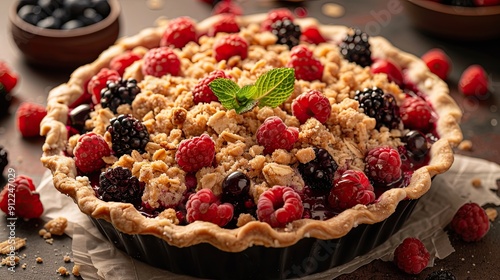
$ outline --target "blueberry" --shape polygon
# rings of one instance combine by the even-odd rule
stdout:
[[[426,156],[429,150],[429,144],[427,139],[425,135],[424,136],[421,132],[414,130],[412,130],[407,133],[403,139],[406,144],[406,148],[410,156],[414,159],[421,159]]]
[[[59,19],[61,23],[61,25],[71,19],[69,15],[64,8],[58,8],[54,10],[52,14],[53,17]]]
[[[101,15],[96,12],[97,11],[91,8],[86,8],[88,9],[85,9],[82,15],[77,18],[82,21],[85,25],[89,25],[94,24],[102,20],[103,18]]]
[[[36,5],[38,2],[38,0],[21,0],[18,2],[17,11],[19,11],[23,6],[28,5]]]
[[[223,193],[225,196],[234,197],[240,196],[242,194],[248,193],[248,191],[250,187],[250,181],[249,179],[243,172],[239,171],[235,171],[227,176],[222,183]]]
[[[48,16],[47,13],[44,12],[40,6],[36,5],[24,5],[19,9],[18,14],[23,20],[31,24],[35,25],[41,20]]]
[[[104,18],[108,16],[111,10],[111,8],[107,0],[91,0],[91,7],[93,7],[97,12],[99,14]]]
[[[39,21],[37,24],[38,27],[50,29],[59,29],[61,26],[61,20],[52,16],[49,16]]]
[[[65,0],[64,2],[64,6],[69,14],[74,19],[79,16],[83,14],[83,12],[86,8],[90,7],[90,0]]]
[[[66,30],[70,30],[82,27],[84,26],[84,23],[81,21],[77,19],[72,20],[68,21],[61,26],[61,29]]]
[[[59,3],[56,2],[56,0],[38,0],[38,1],[37,5],[40,6],[43,11],[50,15],[51,14],[52,14],[55,9],[59,7]]]

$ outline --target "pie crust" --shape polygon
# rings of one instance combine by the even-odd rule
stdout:
[[[379,58],[390,58],[407,71],[413,83],[428,96],[429,101],[439,117],[435,128],[441,138],[432,145],[429,164],[415,171],[408,186],[404,188],[395,188],[385,191],[376,202],[367,206],[358,205],[324,221],[308,219],[296,220],[283,229],[274,229],[267,222],[251,221],[236,229],[225,229],[208,222],[197,222],[181,226],[173,224],[171,219],[147,218],[130,204],[103,201],[97,198],[88,178],[78,175],[73,158],[64,155],[68,142],[66,123],[69,111],[68,106],[82,94],[86,82],[101,69],[107,66],[112,58],[126,51],[141,47],[150,48],[157,47],[168,20],[161,20],[157,27],[146,29],[134,36],[121,38],[115,44],[105,51],[92,63],[80,67],[73,72],[68,82],[64,83],[50,91],[47,103],[47,115],[42,122],[40,133],[46,137],[41,160],[46,167],[51,170],[55,187],[62,193],[70,196],[84,213],[96,219],[103,219],[109,222],[117,229],[128,234],[142,234],[153,235],[164,240],[171,245],[185,247],[200,243],[209,243],[223,251],[232,252],[239,252],[253,245],[260,245],[268,247],[286,247],[294,244],[303,238],[310,237],[327,240],[343,237],[353,228],[361,224],[373,224],[384,220],[394,212],[399,202],[406,199],[418,199],[427,192],[431,185],[431,177],[447,171],[453,162],[453,147],[459,144],[463,137],[458,124],[461,118],[461,111],[450,96],[446,83],[430,72],[424,63],[414,55],[403,52],[381,37],[371,37],[372,55]],[[335,42],[340,40],[347,33],[348,27],[321,25],[313,18],[302,18],[294,21],[302,26],[317,25],[324,36]],[[242,27],[252,23],[264,21],[265,14],[236,17]],[[214,16],[197,23],[198,32],[204,33],[220,16]],[[138,72],[132,70],[124,74],[143,80]]]

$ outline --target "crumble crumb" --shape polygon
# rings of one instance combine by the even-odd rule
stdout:
[[[486,208],[485,211],[490,221],[492,222],[497,218],[498,214],[497,210],[494,208],[488,207],[490,208]]]
[[[13,260],[10,258],[12,257],[6,256],[8,257],[3,258],[0,264],[2,266],[8,265],[8,264],[10,265],[12,261],[14,261],[15,265],[18,265],[20,261],[20,260],[19,256],[15,256]]]
[[[51,245],[52,245],[54,240],[52,239],[54,238],[48,238],[50,239],[45,239],[46,243],[50,244]]]
[[[52,236],[50,232],[46,232],[43,236],[44,239],[48,239],[52,238]]]
[[[47,232],[47,230],[43,228],[44,229],[40,229],[38,233],[39,235],[43,237]]]
[[[63,260],[66,264],[67,263],[71,262],[71,257],[69,255],[65,255],[63,258]]]
[[[482,186],[482,182],[480,178],[473,178],[471,182],[472,186],[476,188],[480,188]]]
[[[37,263],[43,263],[43,259],[41,257],[37,257],[36,260]]]
[[[79,264],[75,264],[72,269],[72,273],[73,275],[78,277],[79,275],[80,277],[80,271],[79,273],[80,267],[80,265]]]
[[[68,270],[64,267],[62,266],[57,269],[57,273],[61,275],[62,276],[68,276],[69,274]]]
[[[64,233],[65,228],[66,230],[67,224],[67,219],[63,217],[59,217],[57,218],[56,218],[47,222],[44,226],[45,230],[46,228],[50,234],[59,235],[65,234]]]
[[[14,241],[10,238],[0,243],[0,254],[4,254],[4,255],[16,250],[18,250],[26,245],[26,239],[24,238],[19,238],[17,237],[13,239]]]
[[[471,151],[472,149],[472,142],[469,140],[464,140],[458,145],[458,149],[462,151]]]
[[[22,269],[26,269],[27,267],[27,263],[23,263],[21,266]]]

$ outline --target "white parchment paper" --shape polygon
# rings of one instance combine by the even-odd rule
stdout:
[[[384,243],[367,254],[357,258],[346,264],[302,279],[318,280],[323,279],[331,279],[343,274],[352,272],[376,259],[391,261],[393,257],[393,250],[407,237],[417,237],[422,240],[431,254],[431,267],[435,258],[443,259],[454,251],[447,234],[443,229],[451,220],[454,214],[460,206],[467,202],[475,202],[481,205],[489,203],[500,206],[500,198],[492,192],[497,189],[496,180],[500,178],[500,165],[480,159],[456,155],[454,164],[449,171],[436,177],[429,192],[422,197],[416,206],[413,213],[401,230]],[[68,219],[68,227],[65,233],[73,238],[72,247],[74,262],[81,265],[80,273],[85,280],[102,279],[143,280],[166,279],[183,280],[196,278],[176,274],[150,266],[134,259],[116,248],[95,228],[86,215],[82,214],[72,199],[59,193],[53,186],[51,175],[47,172],[38,187],[45,210],[42,218],[48,220],[62,216]],[[476,188],[471,185],[472,179],[480,179],[482,183],[481,187]]]

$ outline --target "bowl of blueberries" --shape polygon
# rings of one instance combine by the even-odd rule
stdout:
[[[120,18],[121,8],[118,0],[19,0],[14,3],[9,12],[10,27],[13,40],[15,44],[19,49],[28,63],[46,68],[72,70],[80,66],[91,62],[97,58],[100,53],[116,42],[120,32]]]

